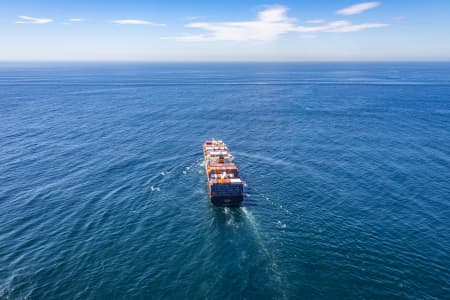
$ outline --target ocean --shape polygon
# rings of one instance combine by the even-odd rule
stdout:
[[[0,299],[448,299],[450,292],[450,63],[66,63],[1,63],[0,71]],[[202,143],[209,138],[221,139],[229,146],[246,184],[243,208],[215,208],[209,201],[202,161]]]

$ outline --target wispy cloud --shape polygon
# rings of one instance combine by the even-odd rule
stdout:
[[[352,24],[351,22],[343,20],[339,20],[341,21],[336,21],[328,23],[323,25],[317,26],[297,26],[294,31],[306,33],[318,32],[341,33],[354,32],[363,30],[367,29],[387,27],[390,24],[378,23],[370,23]]]
[[[313,24],[320,24],[325,22],[325,20],[321,19],[314,19],[310,20],[307,20],[306,23]]]
[[[85,21],[83,19],[79,18],[71,18],[67,20],[70,22],[80,22]]]
[[[348,32],[354,32],[363,30],[368,29],[377,28],[381,28],[389,26],[389,24],[379,23],[372,23],[352,24],[351,22],[345,21],[335,21],[337,22],[332,22],[328,24],[318,31],[331,32],[339,32],[343,33]]]
[[[350,15],[359,14],[365,11],[370,9],[375,8],[381,5],[381,3],[379,2],[363,2],[365,3],[361,3],[350,6],[336,11],[337,14],[342,15]]]
[[[185,42],[223,41],[271,41],[276,39],[282,35],[293,32],[299,33],[336,32],[353,32],[373,28],[379,28],[388,26],[388,24],[380,23],[368,23],[354,24],[346,20],[337,21],[321,24],[318,22],[314,23],[319,25],[313,26],[300,26],[296,24],[296,20],[287,16],[287,8],[283,6],[273,6],[260,11],[257,19],[252,21],[211,23],[207,22],[198,22],[188,23],[186,27],[192,29],[197,29],[206,31],[206,33],[180,36],[174,38],[175,40]]]
[[[119,19],[121,20],[116,20],[112,21],[113,23],[121,25],[142,25],[159,26],[167,26],[164,24],[156,23],[149,21],[145,20],[133,19]]]
[[[18,16],[19,20],[15,22],[21,24],[45,24],[53,22],[53,20],[52,19],[44,18],[38,18],[26,16]]]

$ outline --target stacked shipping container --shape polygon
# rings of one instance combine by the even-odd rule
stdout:
[[[226,145],[221,140],[207,140],[203,145],[205,172],[207,177],[209,194],[212,202],[218,206],[239,206],[243,200],[243,183],[239,176],[238,168],[232,161],[233,158]]]

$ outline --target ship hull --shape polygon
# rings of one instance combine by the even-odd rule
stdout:
[[[233,197],[227,196],[223,196],[225,197],[212,197],[210,198],[212,203],[216,206],[225,207],[240,207],[242,204],[243,200],[243,196],[231,196]]]

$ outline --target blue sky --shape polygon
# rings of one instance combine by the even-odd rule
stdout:
[[[236,61],[423,61],[450,60],[450,1],[442,0],[418,1],[413,0],[367,1],[332,1],[328,0],[263,2],[259,1],[125,1],[83,0],[74,1],[54,0],[31,1],[19,0],[10,1],[0,0],[0,61],[7,61]]]

